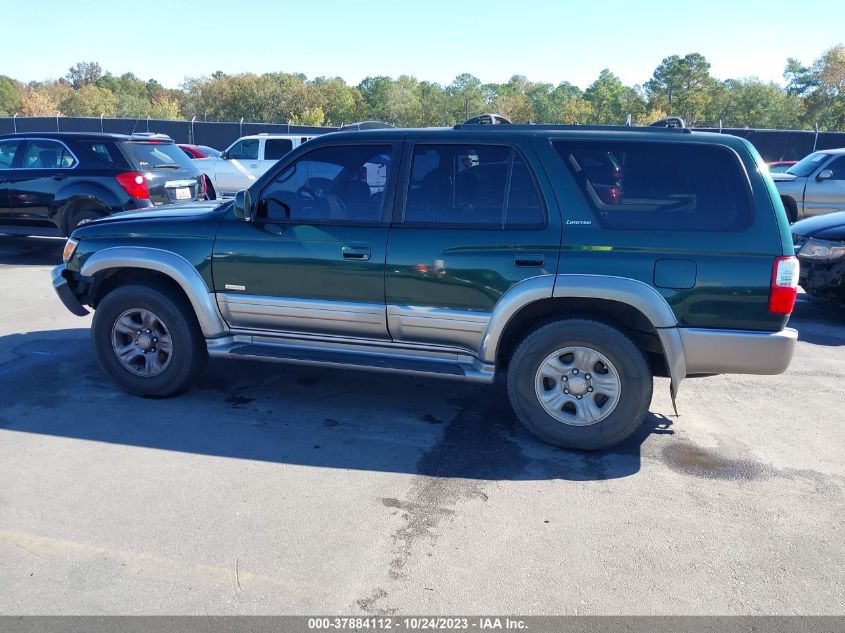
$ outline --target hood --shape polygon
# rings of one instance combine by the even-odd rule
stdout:
[[[795,223],[791,227],[792,235],[797,235],[832,240],[845,240],[845,212],[836,212],[817,216],[805,219]]]
[[[190,202],[167,205],[151,208],[145,208],[120,212],[95,221],[91,224],[104,224],[109,222],[129,220],[148,220],[193,217],[210,213],[229,201],[214,200],[210,201]]]
[[[793,174],[782,172],[775,172],[769,174],[774,182],[782,182],[793,181],[798,177]]]

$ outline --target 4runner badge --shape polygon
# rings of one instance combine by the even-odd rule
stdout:
[[[245,286],[241,285],[231,284],[225,284],[225,289],[230,290],[246,291],[245,290]]]

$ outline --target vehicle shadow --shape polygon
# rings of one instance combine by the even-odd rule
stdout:
[[[806,295],[799,295],[794,311],[788,325],[799,330],[799,341],[818,345],[833,346],[840,346],[845,345],[845,306],[839,303],[810,298]]]
[[[0,336],[0,400],[6,405],[0,416],[0,433],[29,433],[214,456],[308,466],[487,480],[526,480],[559,479],[577,481],[604,480],[630,476],[640,471],[643,445],[653,435],[672,434],[671,420],[651,412],[633,437],[607,451],[589,453],[555,448],[534,439],[516,422],[502,385],[478,385],[402,376],[235,361],[214,361],[192,390],[178,398],[144,399],[122,393],[101,370],[92,354],[87,328]]]
[[[62,256],[65,240],[61,238],[50,238],[28,237],[0,234],[0,265],[56,265],[62,263]]]

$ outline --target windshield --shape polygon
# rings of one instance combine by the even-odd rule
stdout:
[[[187,155],[176,144],[172,143],[128,142],[124,145],[133,162],[139,170],[146,170],[158,168],[186,168],[190,170],[195,169]]]
[[[784,172],[799,177],[806,177],[810,175],[825,161],[831,156],[823,152],[816,152],[809,155],[788,169]]]

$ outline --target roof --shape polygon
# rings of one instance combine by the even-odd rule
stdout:
[[[70,138],[77,140],[101,140],[124,141],[132,141],[155,140],[161,142],[173,142],[170,137],[147,134],[130,135],[113,133],[81,132],[24,132],[0,135],[0,138],[51,138],[59,140]]]
[[[498,139],[504,141],[520,139],[549,138],[571,139],[638,140],[685,142],[701,142],[725,145],[736,145],[748,142],[733,135],[704,132],[694,132],[686,128],[665,128],[622,126],[572,126],[532,125],[465,125],[454,128],[404,128],[333,132],[317,136],[321,143],[326,140],[347,142],[353,139],[373,141],[379,140],[386,141],[427,139],[445,141],[494,142]]]

